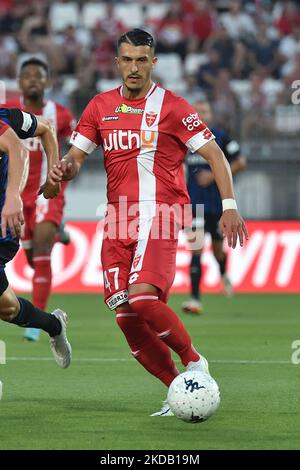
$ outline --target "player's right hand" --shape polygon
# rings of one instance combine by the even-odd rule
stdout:
[[[50,170],[48,174],[48,179],[51,183],[55,184],[56,183],[60,183],[60,182],[73,179],[75,171],[74,164],[73,162],[68,162],[65,160],[61,160],[60,162],[54,165],[53,166]]]
[[[14,238],[20,235],[21,231],[21,227],[24,223],[23,206],[20,194],[12,193],[7,192],[4,206],[2,210],[1,217],[1,226],[2,238],[5,238],[7,235],[7,229],[9,229],[11,234]]]
[[[41,186],[39,190],[38,195],[43,194],[44,198],[47,199],[51,199],[57,196],[59,193],[61,189],[61,184],[59,183],[55,183],[49,182],[48,178],[47,181]]]

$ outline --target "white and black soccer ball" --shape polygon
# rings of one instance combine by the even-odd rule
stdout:
[[[209,375],[203,372],[197,371],[188,371],[178,375],[173,381],[169,388],[167,400],[171,410],[176,417],[190,423],[198,423],[208,419],[217,409],[220,403],[220,394],[218,385],[214,379]]]

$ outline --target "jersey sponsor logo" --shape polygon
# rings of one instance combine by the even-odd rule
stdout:
[[[139,277],[139,274],[138,273],[134,273],[129,277],[128,282],[128,284],[132,284],[132,283],[136,282]]]
[[[115,121],[119,119],[119,116],[106,116],[102,118],[102,121]]]
[[[134,108],[125,104],[126,103],[122,103],[121,105],[116,107],[115,109],[115,113],[134,114],[143,114],[144,110],[143,108]]]
[[[112,310],[113,310],[120,305],[128,301],[128,292],[127,290],[123,290],[114,294],[106,300],[106,303],[108,307]]]
[[[144,131],[138,132],[118,130],[114,130],[108,134],[108,137],[103,140],[103,145],[104,151],[119,150],[131,150],[137,148],[143,148],[152,149],[154,148],[156,132],[152,131]]]
[[[182,121],[182,122],[187,129],[187,130],[192,131],[196,128],[200,126],[202,123],[202,121],[200,119],[198,114],[196,113],[190,113],[189,116],[183,118]]]
[[[207,128],[203,131],[203,136],[205,140],[210,140],[212,136],[212,132]]]
[[[149,127],[153,126],[157,118],[157,113],[156,113],[152,111],[146,113],[146,117],[145,120],[148,127]]]

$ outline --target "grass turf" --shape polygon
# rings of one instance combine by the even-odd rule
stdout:
[[[205,296],[205,315],[198,317],[180,315],[191,334],[195,345],[210,360],[210,370],[221,388],[221,406],[215,415],[204,423],[192,425],[180,421],[173,417],[150,418],[149,414],[159,408],[167,390],[157,380],[148,374],[132,359],[121,333],[115,325],[113,316],[103,305],[100,297],[92,295],[57,295],[51,297],[50,308],[59,306],[69,313],[69,337],[73,345],[74,361],[68,370],[60,370],[52,360],[45,333],[38,343],[22,342],[22,329],[1,322],[0,339],[5,340],[7,351],[7,365],[0,365],[0,377],[4,385],[4,395],[0,405],[1,432],[0,449],[97,449],[102,450],[123,449],[186,450],[217,449],[300,449],[300,396],[299,392],[300,366],[291,364],[292,342],[300,338],[299,317],[300,297],[295,295],[237,295],[229,301],[221,296]],[[169,304],[179,313],[183,296],[173,295]]]

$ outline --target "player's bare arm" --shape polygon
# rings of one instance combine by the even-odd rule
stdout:
[[[212,171],[208,170],[203,170],[197,174],[197,178],[198,184],[204,187],[206,187],[214,183],[215,179],[213,174]],[[246,158],[242,156],[230,163],[231,172],[233,176],[240,172],[245,170],[247,166],[247,163]]]
[[[231,168],[222,151],[215,141],[210,141],[198,150],[198,153],[207,160],[210,166],[220,193],[222,200],[229,199],[235,199],[233,187]],[[226,236],[229,247],[235,248],[237,243],[237,238],[239,238],[240,245],[243,246],[244,238],[248,239],[248,233],[244,222],[238,211],[235,209],[228,209],[224,211],[220,221],[220,226],[225,236]]]
[[[6,197],[4,206],[1,215],[1,225],[2,237],[5,238],[7,234],[7,228],[9,228],[13,237],[20,235],[21,226],[24,222],[23,213],[23,209],[21,197],[21,193],[25,186],[28,173],[28,153],[23,145],[13,130],[14,129],[9,128],[0,136],[0,150],[4,152],[8,155],[8,181],[6,191]]]
[[[48,173],[46,182],[42,185],[39,191],[39,194],[43,194],[46,199],[56,197],[60,190],[60,185],[51,180],[49,176],[50,169],[57,163],[59,162],[59,151],[57,139],[56,132],[50,122],[40,116],[36,116],[37,120],[37,127],[34,136],[36,137],[40,137],[41,141],[47,157],[48,169]]]
[[[71,180],[75,178],[79,172],[88,154],[78,148],[73,145],[68,152],[59,163],[54,164],[50,171],[49,176],[52,182],[57,183],[64,181]]]

